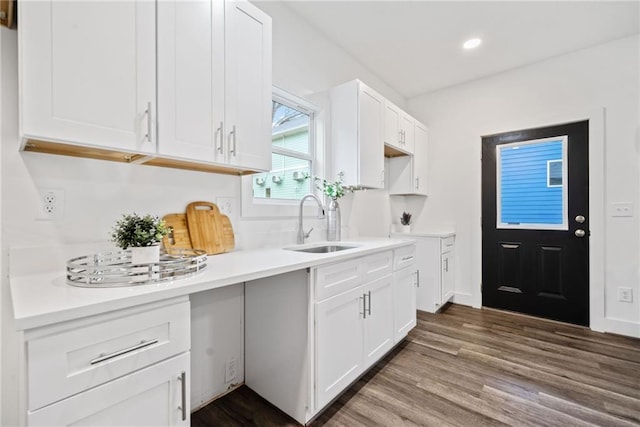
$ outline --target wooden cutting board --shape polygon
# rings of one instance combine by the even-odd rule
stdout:
[[[192,249],[192,245],[187,222],[186,214],[169,214],[162,217],[168,227],[172,227],[173,232],[163,238],[163,245],[168,254],[173,249]]]
[[[235,246],[235,241],[233,229],[230,220],[226,215],[223,214],[219,216],[222,229],[222,243],[225,253],[233,250]]]
[[[214,203],[201,201],[188,204],[186,214],[188,227],[192,245],[194,249],[204,249],[209,255],[232,251],[235,245],[232,226],[227,216],[221,214],[218,208]]]

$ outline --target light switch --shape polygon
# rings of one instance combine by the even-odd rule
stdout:
[[[617,203],[611,203],[611,211],[610,215],[613,217],[633,217],[633,203],[629,202],[621,202]]]

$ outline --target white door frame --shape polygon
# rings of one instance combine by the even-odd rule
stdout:
[[[589,223],[590,227],[589,250],[589,285],[590,329],[601,332],[613,329],[607,326],[605,315],[605,170],[605,108],[598,107],[588,109],[568,111],[540,117],[529,117],[509,123],[491,126],[484,129],[479,136],[480,170],[481,175],[481,156],[482,146],[481,141],[483,136],[513,131],[519,129],[527,129],[551,126],[587,120],[589,121]],[[482,229],[480,216],[478,214],[476,243],[478,252],[482,254]],[[475,307],[481,307],[482,296],[480,291],[474,299]],[[476,277],[482,277],[482,259],[477,264]],[[477,194],[481,195],[482,176],[477,183]],[[481,212],[481,197],[478,201],[478,212]]]

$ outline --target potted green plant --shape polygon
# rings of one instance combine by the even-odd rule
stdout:
[[[408,233],[411,231],[411,220],[412,214],[407,212],[403,212],[401,218],[400,216],[400,221],[403,226],[403,232]]]
[[[131,214],[123,214],[121,219],[115,223],[111,236],[111,240],[119,247],[124,250],[131,248],[131,263],[135,265],[139,264],[159,263],[160,243],[163,237],[168,234],[169,230],[164,221],[157,216],[148,214],[141,216],[135,213]]]

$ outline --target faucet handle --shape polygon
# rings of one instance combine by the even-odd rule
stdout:
[[[308,232],[304,232],[303,230],[304,238],[309,238],[310,235],[314,228],[312,228],[314,227],[310,228]]]

